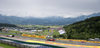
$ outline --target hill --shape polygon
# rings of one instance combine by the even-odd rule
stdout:
[[[66,33],[62,35],[63,37],[63,38],[76,39],[83,39],[96,38],[100,38],[100,16],[96,16],[98,17],[93,17],[86,19],[86,20],[74,23],[67,26],[64,26],[64,28],[66,32]],[[65,36],[66,34],[66,38]],[[61,35],[60,34],[60,36],[61,36]]]
[[[0,27],[18,27],[16,25],[4,23],[0,23]]]
[[[23,25],[27,24],[25,25],[29,24],[36,25],[66,25],[71,24],[78,21],[84,20],[91,17],[95,16],[99,16],[100,14],[100,13],[93,13],[95,14],[87,15],[88,16],[84,15],[77,17],[73,18],[69,18],[57,17],[53,16],[44,18],[40,18],[30,17],[26,18],[28,17],[21,18],[23,17],[10,16],[0,15],[0,23],[4,23],[13,24],[23,24],[21,25],[25,24]]]
[[[0,23],[4,23],[13,24],[21,24],[21,22],[25,19],[23,18],[14,16],[10,16],[0,15]]]

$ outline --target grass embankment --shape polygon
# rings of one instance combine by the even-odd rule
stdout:
[[[0,34],[9,35],[17,35],[22,33],[18,31],[16,31],[10,30],[12,31],[4,32],[0,32]]]
[[[1,44],[0,42],[0,47],[7,48],[15,48],[17,47],[9,46],[11,45]]]

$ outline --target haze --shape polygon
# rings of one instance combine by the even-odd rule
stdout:
[[[73,17],[77,17],[83,15],[88,15],[93,13],[97,13],[100,12],[100,0],[0,0],[0,14],[10,16],[26,17],[36,17],[40,18],[44,17],[57,16],[66,17],[64,18]]]

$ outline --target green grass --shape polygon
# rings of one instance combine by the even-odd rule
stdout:
[[[55,28],[62,27],[64,26],[57,25],[53,26],[49,26],[39,25],[18,25],[16,26],[23,27],[48,27]]]
[[[4,33],[0,32],[0,34],[7,35],[14,35],[16,34]]]
[[[56,30],[55,29],[53,35],[60,35],[60,33]]]
[[[7,48],[15,48],[17,47],[9,46],[11,45],[1,44],[0,42],[0,47]]]
[[[37,32],[38,35],[48,35],[53,32],[50,31],[49,33],[48,30],[43,31],[45,32]],[[57,30],[53,30],[54,33],[50,36],[56,35],[60,35],[58,31]]]
[[[5,32],[0,32],[0,34],[9,35],[17,35],[22,33],[19,31],[9,30],[11,31]]]
[[[9,30],[11,31],[8,32],[15,33],[20,33],[20,31]]]

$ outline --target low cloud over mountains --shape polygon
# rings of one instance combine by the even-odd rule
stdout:
[[[64,25],[71,24],[75,22],[83,20],[87,18],[89,18],[95,16],[100,16],[100,13],[95,13],[87,16],[83,15],[78,17],[72,18],[66,18],[53,16],[51,17],[41,18],[37,18],[33,17],[25,18],[13,16],[8,16],[0,15],[0,23],[4,23],[15,24],[31,24],[35,25],[33,24],[44,25]]]

